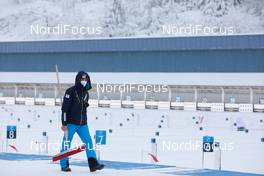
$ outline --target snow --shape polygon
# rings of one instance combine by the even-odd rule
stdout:
[[[190,1],[165,1],[115,0],[108,1],[100,0],[79,1],[65,0],[38,0],[34,1],[30,0],[1,0],[0,5],[0,41],[54,39],[73,39],[121,37],[145,37],[195,35],[222,35],[221,33],[217,34],[208,34],[202,31],[195,33],[183,33],[169,34],[161,30],[163,26],[185,27],[191,25],[199,25],[212,28],[215,27],[219,30],[222,28],[232,28],[232,32],[224,33],[225,35],[234,34],[256,33],[263,34],[264,30],[264,2],[261,0],[244,0],[240,3],[236,0],[208,0],[205,4],[203,0],[198,1],[194,0]],[[81,27],[88,27],[93,30],[99,27],[100,29],[99,33],[93,34],[80,34],[66,33],[62,35],[52,34],[32,34],[30,29],[31,25],[37,25],[47,27],[54,27],[59,24]]]
[[[29,176],[34,175],[40,175],[38,176],[44,175],[41,173],[45,173],[45,175],[64,175],[66,174],[60,171],[58,163],[53,163],[49,160],[46,159],[50,157],[45,156],[41,157],[37,155],[12,154],[6,153],[0,154],[0,163],[3,167],[1,173],[7,175]],[[159,167],[155,165],[151,165],[130,163],[124,163],[120,162],[118,163],[106,161],[101,161],[108,167],[101,171],[97,171],[94,175],[104,175],[108,176],[121,175],[130,175],[132,170],[137,175],[166,175],[168,174],[163,174],[160,172],[167,172],[181,170],[191,170],[189,169],[178,168],[172,167],[166,167],[168,166]],[[66,175],[76,175],[80,176],[89,174],[89,170],[87,162],[88,161],[76,160],[71,161],[71,166],[72,172]],[[30,170],[29,168],[30,165]]]
[[[142,169],[130,167],[129,169],[125,169],[128,165],[132,165],[129,163],[124,163],[120,162],[118,167],[115,167],[112,162],[106,162],[108,167],[103,170],[93,173],[93,175],[112,176],[129,176],[133,175],[138,176],[167,176],[176,175],[174,176],[181,175],[193,175],[200,176],[204,175],[213,176],[217,175],[228,176],[232,175],[239,176],[262,176],[259,174],[254,174],[237,172],[225,171],[219,171],[203,169],[193,169],[189,168],[173,167],[155,168],[155,164],[153,168],[145,168],[141,163]],[[10,175],[25,176],[37,175],[41,176],[46,175],[65,175],[65,173],[59,171],[57,164],[53,164],[46,160],[40,160],[22,159],[17,160],[15,159],[11,160],[0,159],[0,163],[2,167],[1,169],[1,173],[8,176]],[[89,174],[87,164],[84,160],[81,165],[76,163],[74,161],[71,165],[72,172],[66,174],[70,176],[72,175],[76,175],[80,176]],[[0,154],[0,157],[6,155],[15,158],[16,154],[11,155],[3,153],[5,154]],[[33,159],[34,159],[34,156],[29,156]]]
[[[185,143],[189,145],[201,141],[202,137],[206,135],[211,135],[215,137],[215,141],[219,141],[222,145],[222,169],[224,170],[264,174],[263,165],[263,143],[260,139],[263,137],[264,127],[260,120],[263,119],[263,113],[220,112],[186,111],[160,110],[113,109],[107,108],[88,108],[88,112],[90,132],[92,137],[96,130],[107,130],[107,144],[101,147],[100,155],[102,160],[123,162],[144,163],[151,163],[151,159],[147,154],[153,152],[151,146],[150,139],[154,137],[157,139],[157,155],[159,162],[158,164],[165,165],[176,166],[176,169],[189,168],[201,169],[201,144],[197,143],[197,148],[179,148],[178,144]],[[59,149],[50,147],[47,154],[45,150],[39,151],[34,141],[43,141],[42,133],[46,130],[50,145],[56,144],[60,145],[63,133],[60,129],[60,107],[48,106],[2,105],[0,109],[1,119],[0,130],[1,151],[16,153],[13,149],[5,147],[6,141],[6,125],[17,125],[17,139],[13,140],[9,140],[9,144],[15,145],[21,154],[36,154],[53,155],[58,153]],[[24,166],[24,163],[38,167],[45,167],[48,172],[59,174],[59,165],[50,165],[48,161],[25,162],[18,164],[14,161],[2,161],[0,156],[0,164],[4,165],[6,169],[13,165],[17,165],[18,169]],[[205,158],[205,168],[215,169],[214,161],[215,157],[214,153],[208,153]],[[133,168],[133,173],[139,173],[136,175],[150,174],[157,175],[166,168],[163,169],[143,171],[142,169]],[[233,124],[238,120],[242,121],[249,132],[237,131]],[[86,163],[85,153],[80,153],[72,157],[71,161],[74,163],[78,161]],[[131,170],[127,171],[124,166],[120,171],[121,175],[131,174]],[[87,167],[86,170],[76,168],[74,164],[73,169],[78,173],[87,172]],[[117,172],[110,169],[104,171],[106,176]],[[170,149],[164,146],[164,141],[167,145],[171,142],[175,147]],[[72,143],[80,143],[80,139],[76,135]],[[197,125],[195,121],[203,116],[204,120]],[[163,115],[163,121],[162,128],[157,128]],[[156,131],[160,132],[159,137],[155,136]],[[204,127],[203,131],[199,131],[199,127]],[[108,133],[109,128],[113,130],[112,133]],[[14,171],[5,170],[5,172],[12,172]],[[17,122],[17,118],[22,119]],[[130,117],[130,121],[125,120]],[[122,127],[118,124],[123,123]],[[228,116],[229,120],[225,120]],[[29,129],[27,125],[31,126]]]

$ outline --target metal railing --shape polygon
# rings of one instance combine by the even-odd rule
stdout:
[[[98,107],[111,107],[111,102],[115,101],[116,106],[120,103],[120,107],[126,107],[133,108],[135,103],[143,102],[144,108],[154,109],[158,109],[161,107],[172,109],[187,109],[185,108],[180,108],[188,105],[185,104],[189,102],[189,106],[194,106],[196,110],[211,110],[213,105],[219,107],[224,106],[224,110],[231,110],[238,111],[240,105],[251,104],[254,112],[254,108],[262,112],[262,106],[264,106],[264,87],[253,87],[241,86],[237,87],[231,86],[189,86],[173,85],[167,86],[166,91],[159,91],[155,90],[149,91],[136,91],[137,89],[130,91],[121,91],[117,89],[113,92],[110,91],[104,92],[94,84],[93,87],[89,92],[91,101],[95,104],[102,104]],[[71,84],[62,84],[61,89],[61,94],[59,94],[57,84],[38,84],[4,83],[0,83],[0,104],[10,104],[53,105],[61,105],[60,99],[67,88],[73,85]]]

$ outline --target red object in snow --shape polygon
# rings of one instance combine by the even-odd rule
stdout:
[[[18,152],[17,148],[14,146],[9,144],[9,146],[17,152]]]
[[[69,150],[67,150],[56,155],[52,157],[52,161],[54,162],[62,159],[69,156],[79,153],[85,150],[86,149],[85,144],[84,144],[80,146]]]
[[[159,162],[156,156],[150,153],[148,153],[155,162]]]

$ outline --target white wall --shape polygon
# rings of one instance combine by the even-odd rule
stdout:
[[[180,85],[198,85],[227,86],[264,86],[264,73],[105,73],[102,72],[98,73],[89,73],[92,82],[94,83],[107,84],[105,83],[118,84],[130,83],[133,84],[157,84]],[[8,82],[13,83],[57,83],[56,73],[54,72],[0,72],[0,83],[4,83]],[[61,84],[62,83],[74,83],[75,77],[77,73],[69,72],[63,72],[59,74]]]

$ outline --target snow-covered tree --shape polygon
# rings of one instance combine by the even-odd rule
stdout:
[[[123,4],[122,0],[113,0],[112,5],[112,6],[107,14],[105,22],[103,26],[107,32],[110,37],[121,32],[122,28],[124,28],[124,26],[126,22],[126,15],[125,8]]]
[[[235,6],[240,5],[242,2],[242,0],[200,0],[198,5],[200,9],[201,9],[204,14],[213,16],[218,17],[228,14],[228,11]]]
[[[11,0],[15,3],[18,4],[31,3],[35,0]]]
[[[37,36],[29,35],[27,26],[32,24],[42,26],[55,27],[59,24],[64,24],[73,26],[102,27],[101,33],[95,37],[106,37],[145,36],[164,36],[171,35],[163,32],[164,26],[185,26],[199,24],[205,26],[216,26],[221,31],[225,30],[225,27],[233,27],[235,34],[242,33],[263,33],[264,29],[264,0],[143,0],[52,0],[0,0],[0,9],[1,13],[0,26],[0,40],[15,38],[22,40],[25,39],[38,39],[43,36]],[[70,35],[46,35],[42,38],[84,38],[91,36],[81,35],[78,36],[69,34]],[[10,14],[7,9],[13,7],[17,9]]]
[[[182,9],[187,10],[192,10],[196,8],[198,8],[198,6],[201,0],[174,0],[174,4],[175,3],[180,5]]]
[[[17,4],[21,4],[22,3],[21,0],[13,0],[13,2]]]

